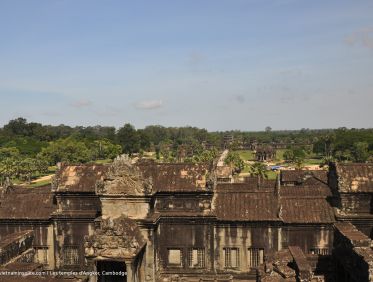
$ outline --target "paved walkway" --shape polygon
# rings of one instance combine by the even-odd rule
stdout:
[[[227,148],[226,151],[225,149],[219,158],[217,165],[218,167],[225,166],[225,163],[224,162],[229,152],[229,151]]]

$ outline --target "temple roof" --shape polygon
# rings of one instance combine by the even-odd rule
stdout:
[[[243,183],[241,184],[219,184],[217,187],[217,192],[216,201],[213,205],[216,215],[219,220],[248,221],[279,221],[278,214],[278,206],[277,199],[273,192],[273,189],[251,189],[247,184]]]
[[[280,193],[281,197],[294,198],[326,198],[332,196],[332,193],[329,187],[325,185],[318,185],[314,186],[310,185],[311,186],[281,186],[280,191]]]
[[[201,192],[206,191],[206,183],[209,170],[207,165],[203,164],[175,163],[176,164],[162,163],[153,163],[139,164],[137,165],[142,172],[144,177],[152,180],[154,192]]]
[[[155,163],[154,161],[140,162],[133,164],[122,156],[109,165],[86,164],[82,165],[62,165],[57,172],[54,180],[53,187],[57,192],[95,192],[96,188],[99,194],[114,194],[137,195],[159,192],[201,192],[206,191],[206,185],[207,177],[209,172],[208,165],[203,164],[175,163]]]
[[[53,204],[53,197],[50,186],[43,186],[45,187],[33,188],[25,188],[17,187],[10,189],[7,193],[3,194],[3,198],[0,198],[0,219],[49,219],[51,214],[57,207]]]
[[[334,225],[336,229],[344,238],[350,242],[352,246],[357,247],[370,247],[371,243],[371,239],[366,235],[357,229],[354,225],[349,222],[338,222],[334,224]]]
[[[326,184],[328,180],[328,172],[325,170],[281,170],[280,175],[280,179],[281,183],[291,182],[295,182],[302,183],[305,185],[309,185]]]
[[[282,220],[286,223],[302,223],[306,224],[319,223],[335,223],[334,211],[326,199],[318,198],[280,198],[281,208],[281,216]]]
[[[102,180],[107,171],[109,167],[107,165],[91,164],[71,165],[61,164],[61,167],[57,171],[52,185],[54,190],[58,192],[95,192],[95,185],[98,180]]]
[[[230,183],[218,184],[216,188],[216,199],[213,204],[214,211],[218,219],[222,220],[239,221],[282,221],[285,223],[310,224],[322,223],[326,224],[335,222],[334,211],[327,198],[332,195],[328,186],[306,186],[284,187],[275,187],[275,182],[269,181],[261,185],[253,180],[247,183]]]
[[[279,190],[281,210],[281,218],[286,223],[331,223],[335,222],[334,210],[328,201],[328,197],[332,195],[329,187],[325,185],[319,185],[315,186],[293,186],[287,187],[282,186]]]

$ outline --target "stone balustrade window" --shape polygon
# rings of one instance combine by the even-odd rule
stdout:
[[[223,249],[224,253],[224,264],[225,268],[239,268],[240,262],[239,252],[239,248],[232,247],[234,248],[225,248]]]
[[[63,259],[64,265],[68,266],[73,265],[79,265],[79,256],[78,247],[76,246],[65,246],[63,249]]]
[[[255,268],[257,267],[264,262],[264,249],[262,248],[249,248],[248,251],[248,266],[251,268]]]
[[[203,248],[192,248],[188,250],[188,264],[190,268],[205,268],[205,249]]]

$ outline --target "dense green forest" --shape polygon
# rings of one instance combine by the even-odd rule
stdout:
[[[287,144],[288,151],[286,156],[295,158],[296,154],[303,154],[299,149],[291,151],[292,144],[312,144],[313,153],[321,158],[332,159],[340,161],[351,161],[362,162],[371,161],[373,146],[373,129],[349,129],[345,128],[316,130],[304,129],[293,131],[272,131],[268,126],[265,131],[257,132],[229,131],[225,132],[212,132],[194,127],[165,127],[157,125],[148,126],[142,129],[137,129],[132,125],[127,123],[118,129],[108,126],[71,127],[64,125],[52,126],[28,121],[22,117],[10,121],[0,129],[0,181],[10,177],[15,177],[26,180],[35,175],[41,175],[58,162],[83,163],[111,159],[122,153],[142,155],[146,152],[154,152],[156,158],[168,161],[176,161],[180,159],[180,155],[184,154],[183,161],[191,161],[195,162],[206,161],[216,157],[222,148],[241,149],[254,142],[261,144],[274,144],[278,143]],[[229,142],[225,141],[229,135]]]

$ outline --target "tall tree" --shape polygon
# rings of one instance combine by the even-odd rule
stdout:
[[[122,147],[122,151],[127,154],[131,155],[134,153],[139,152],[140,148],[140,137],[134,126],[128,123],[127,123],[117,131],[117,138],[118,142]]]
[[[60,139],[56,141],[50,143],[48,147],[42,149],[41,153],[38,154],[38,158],[45,160],[47,160],[49,164],[54,165],[59,162],[76,163],[84,163],[92,160],[92,154],[90,150],[89,150],[84,142],[78,141],[72,138],[67,138],[65,139]]]
[[[245,165],[244,161],[242,160],[237,152],[230,151],[227,156],[225,160],[225,163],[233,168],[236,173],[239,173],[244,169]]]
[[[266,165],[261,162],[256,162],[250,166],[249,171],[251,176],[263,178],[268,179],[268,173],[266,167]]]
[[[353,148],[353,152],[354,160],[357,162],[366,162],[370,156],[368,147],[369,147],[368,143],[366,142],[358,142],[354,144]]]

